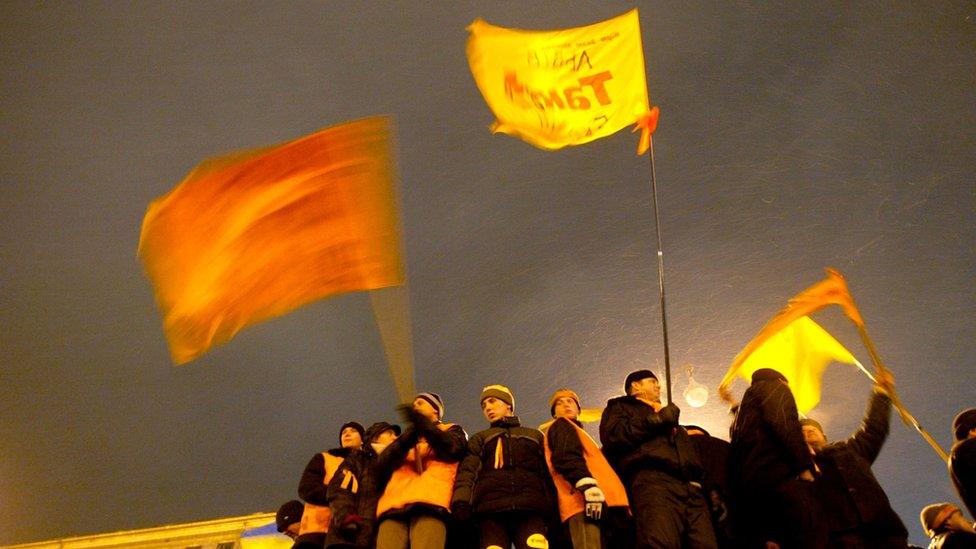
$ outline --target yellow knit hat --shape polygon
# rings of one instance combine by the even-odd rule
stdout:
[[[572,398],[575,402],[579,411],[581,411],[580,399],[575,392],[567,388],[563,388],[556,391],[549,400],[551,417],[555,417],[554,410],[556,402],[559,398],[566,397]]]

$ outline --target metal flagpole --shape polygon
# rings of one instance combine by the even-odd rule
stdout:
[[[665,300],[665,292],[663,250],[660,226],[656,184],[656,178],[654,158],[653,137],[650,135],[649,150],[653,210],[657,243],[657,261],[659,281],[659,289],[663,339],[664,360],[665,364],[666,394],[668,403],[672,403],[672,385],[670,369],[669,346]]]
[[[927,431],[922,427],[920,423],[904,406],[893,386],[888,395],[894,408],[898,411],[904,423],[915,428],[920,435],[936,452],[944,462],[948,462],[949,456]],[[856,321],[848,314],[857,327],[859,335],[868,352],[876,371],[881,375],[888,371],[887,367],[883,364],[872,340],[868,334],[863,319]],[[875,376],[871,375],[864,366],[855,360],[855,364],[873,381],[877,382]],[[848,291],[847,296],[850,300],[852,307],[857,308],[853,298]]]
[[[905,423],[915,428],[922,437],[936,452],[943,461],[948,462],[949,456],[927,431],[923,428],[919,422],[902,404],[899,397],[893,389],[889,395],[893,405],[899,413]],[[868,335],[865,326],[858,324],[858,329],[861,339],[868,351],[876,370],[880,373],[887,371],[880,358],[871,339]],[[867,374],[868,373],[861,365],[861,369]],[[874,376],[867,375],[874,381]]]

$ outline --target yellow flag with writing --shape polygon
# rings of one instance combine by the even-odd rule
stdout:
[[[492,132],[513,135],[541,148],[551,150],[585,143],[610,135],[631,124],[637,124],[643,131],[639,153],[645,151],[657,120],[657,111],[649,108],[638,10],[634,9],[618,17],[588,26],[552,31],[527,31],[502,28],[478,19],[468,27],[467,55],[472,73],[481,92],[497,119],[491,127]]]

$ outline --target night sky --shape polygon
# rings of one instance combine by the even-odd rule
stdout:
[[[344,121],[380,114],[393,115],[418,388],[442,394],[447,417],[473,433],[486,427],[476,400],[483,385],[502,382],[516,394],[516,411],[529,426],[547,421],[550,393],[568,385],[592,408],[621,393],[626,373],[644,367],[663,373],[663,356],[648,159],[635,156],[636,136],[625,131],[583,146],[550,153],[486,129],[494,119],[476,88],[465,57],[466,25],[478,17],[505,27],[554,30],[608,19],[635,7],[623,2],[1,2],[0,11],[0,545],[276,510],[296,493],[299,476],[311,455],[338,444],[337,429],[345,420],[394,420],[395,396],[367,293],[340,295],[241,332],[236,339],[184,367],[172,367],[150,284],[135,253],[147,203],[171,189],[204,157],[286,141]],[[714,389],[735,355],[789,297],[821,278],[826,265],[843,272],[884,362],[892,369],[905,404],[947,450],[953,414],[976,403],[972,376],[976,344],[976,4],[969,2],[672,2],[639,3],[649,91],[662,116],[654,141],[665,263],[674,390],[684,420],[726,438],[729,421]],[[936,453],[894,415],[891,435],[873,469],[917,544],[924,540],[917,514],[925,503],[958,500]],[[823,404],[812,413],[835,440],[857,428],[871,383],[853,368],[837,364],[826,371]],[[853,327],[837,309],[814,316],[865,364],[871,362]],[[713,395],[701,410],[683,404],[688,364]]]

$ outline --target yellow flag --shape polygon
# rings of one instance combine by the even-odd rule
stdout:
[[[815,407],[819,402],[821,394],[821,379],[825,368],[832,362],[839,362],[853,365],[858,363],[853,355],[824,329],[806,315],[791,322],[777,332],[768,337],[752,350],[730,374],[736,374],[749,381],[753,372],[762,368],[770,368],[781,372],[788,380],[799,411],[805,414]]]
[[[144,218],[138,253],[154,287],[173,361],[179,365],[200,356],[213,346],[227,342],[244,327],[283,314],[312,301],[338,293],[396,286],[406,281],[401,257],[389,143],[389,119],[377,117],[333,127],[278,146],[212,159],[198,166],[174,190],[151,203]]]
[[[601,421],[604,410],[603,408],[582,408],[577,420],[583,423],[593,423]],[[546,432],[555,420],[555,418],[539,425],[539,430]]]
[[[836,270],[827,267],[825,279],[809,287],[789,300],[787,306],[768,322],[737,356],[719,385],[720,391],[730,385],[739,366],[758,346],[798,318],[805,316],[830,305],[839,305],[848,317],[859,327],[865,326],[863,320],[850,294],[843,276]]]
[[[631,124],[637,123],[644,130],[640,147],[645,148],[657,119],[657,110],[651,111],[649,107],[638,11],[634,9],[618,17],[588,26],[554,31],[524,31],[497,27],[479,19],[470,24],[467,54],[471,71],[481,92],[497,119],[490,130],[516,136],[542,149],[557,149],[571,145],[579,145],[610,135]]]

